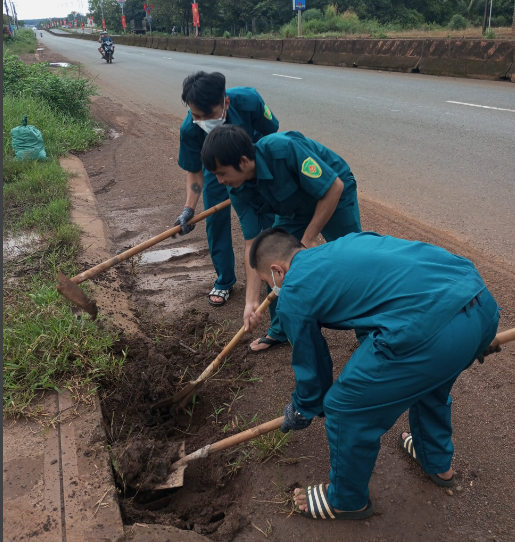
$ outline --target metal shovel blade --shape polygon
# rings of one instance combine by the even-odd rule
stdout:
[[[180,464],[179,466],[175,467],[176,463],[180,463],[180,459],[186,456],[185,449],[185,442],[183,441],[179,450],[179,460],[172,465],[172,472],[163,484],[157,485],[152,489],[167,489],[181,487],[184,485],[184,472],[187,466],[187,463]]]
[[[173,404],[180,403],[180,405],[183,409],[189,401],[197,392],[202,386],[204,382],[190,381],[184,388],[172,397],[169,397],[158,402],[151,406],[151,409],[165,408],[166,407]]]
[[[67,278],[63,273],[59,272],[58,275],[58,282],[57,291],[67,299],[91,315],[93,321],[96,319],[98,312],[98,308],[95,301],[89,299],[76,283]]]

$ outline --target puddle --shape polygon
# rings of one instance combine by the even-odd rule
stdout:
[[[178,247],[180,248],[175,248],[152,251],[143,253],[140,263],[143,265],[155,263],[164,262],[170,260],[175,257],[182,256],[188,254],[194,254],[199,253],[197,249],[190,247]]]
[[[54,63],[50,63],[51,68],[52,67],[56,67],[67,68],[73,66],[72,64],[64,62],[56,62]]]
[[[117,139],[121,134],[116,131],[117,130],[111,129],[110,128],[109,133],[110,138],[115,139]]]
[[[28,253],[32,250],[37,247],[41,240],[41,238],[37,233],[28,232],[30,233],[25,233],[18,236],[10,237],[5,237],[3,241],[3,255],[6,260],[13,260]]]

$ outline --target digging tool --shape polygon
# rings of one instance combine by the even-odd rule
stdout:
[[[201,448],[188,455],[182,455],[184,452],[184,442],[178,455],[182,456],[179,460],[172,464],[172,472],[164,483],[156,486],[152,489],[164,489],[180,487],[184,486],[184,472],[189,463],[198,459],[205,458],[215,453],[237,445],[273,431],[280,428],[285,416],[282,416],[273,420],[257,426],[235,435]]]
[[[58,292],[74,304],[90,314],[93,320],[97,319],[98,309],[95,301],[89,299],[83,291],[78,286],[78,285],[121,262],[126,260],[139,253],[174,235],[180,233],[182,226],[178,225],[124,252],[85,271],[70,279],[60,272],[58,274],[58,284],[57,288]],[[216,205],[193,217],[186,225],[190,225],[199,222],[230,205],[230,199]]]
[[[203,458],[206,458],[215,453],[253,439],[273,431],[280,428],[284,420],[284,416],[280,417],[235,435],[201,448],[185,456],[185,443],[183,442],[180,449],[179,454],[180,459],[172,464],[172,472],[164,483],[153,487],[154,490],[176,488],[184,486],[184,472],[190,462]],[[496,347],[511,341],[515,340],[515,328],[498,333],[490,345],[492,347]]]
[[[203,372],[195,381],[190,381],[182,390],[172,397],[160,401],[152,406],[152,409],[165,407],[178,402],[183,409],[190,400],[198,391],[209,377],[213,374],[222,362],[234,348],[245,334],[245,326],[242,327],[216,358]],[[271,291],[256,311],[262,314],[277,297],[272,291]]]

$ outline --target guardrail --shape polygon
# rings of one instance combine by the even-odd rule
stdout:
[[[427,38],[423,39],[287,39],[278,40],[163,37],[134,35],[116,36],[115,42],[121,45],[130,45],[172,51],[211,55],[334,66],[405,72],[496,80],[510,80],[515,83],[515,41],[501,40],[454,39]],[[74,33],[59,34],[47,29],[52,34],[61,37],[98,41],[98,35]]]

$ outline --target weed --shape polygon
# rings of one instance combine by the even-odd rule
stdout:
[[[126,263],[128,268],[129,273],[131,276],[135,276],[139,274],[141,270],[141,262],[143,257],[142,253],[140,253],[128,259]]]
[[[272,534],[273,530],[273,525],[271,521],[267,519],[266,520],[266,526],[264,531],[252,522],[252,526],[260,532],[267,538]]]
[[[204,348],[209,350],[215,346],[221,347],[220,343],[224,335],[226,334],[231,322],[228,320],[224,320],[222,324],[206,324],[201,338],[196,338],[195,342],[193,347],[199,349]]]
[[[218,417],[224,410],[225,412],[225,407],[219,406],[221,407],[214,407],[214,412],[208,417],[213,417],[214,419],[214,423],[217,424],[218,424]]]
[[[228,409],[226,414],[230,414],[235,402],[243,397],[243,394],[241,393],[241,389],[239,386],[238,389],[235,391],[231,389],[229,390],[230,396],[230,403],[224,403],[224,404]]]
[[[9,36],[4,37],[4,51],[7,51],[12,54],[17,55],[35,53],[36,45],[37,44],[36,39],[32,30],[24,28],[17,30],[13,37]]]
[[[485,39],[495,39],[496,37],[496,36],[495,32],[491,29],[487,29],[484,35]]]
[[[255,456],[258,461],[266,462],[273,457],[279,455],[284,455],[283,447],[289,442],[293,432],[283,433],[278,429],[252,440],[250,444],[255,450]]]

